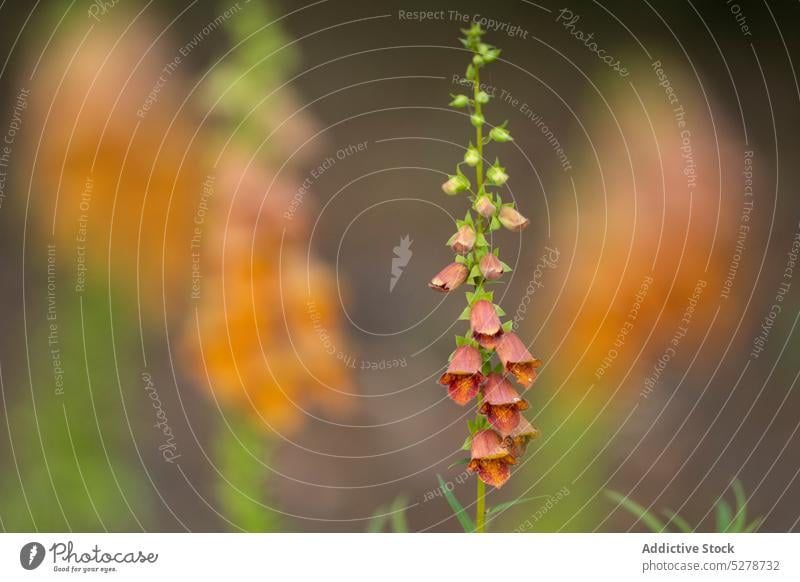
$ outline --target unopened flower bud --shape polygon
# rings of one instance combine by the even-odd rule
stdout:
[[[470,146],[465,154],[464,158],[464,162],[471,167],[476,167],[480,160],[480,155],[478,151],[474,146]]]
[[[480,196],[476,201],[474,205],[474,209],[482,216],[485,218],[489,218],[495,214],[496,208],[488,196]]]
[[[458,95],[454,95],[452,100],[449,105],[458,108],[462,108],[466,107],[469,103],[469,99],[466,95],[460,94]]]
[[[474,66],[479,67],[483,65],[484,64],[484,60],[482,56],[478,55],[474,55],[473,59],[472,61]]]
[[[505,206],[500,211],[498,218],[502,225],[509,230],[517,232],[524,230],[528,225],[530,221],[522,215],[515,209],[509,206]]]
[[[459,254],[464,255],[468,254],[472,249],[476,240],[476,234],[474,229],[470,226],[465,224],[451,237],[449,243],[453,251]]]
[[[442,190],[449,195],[454,195],[468,189],[470,185],[469,181],[463,175],[459,174],[460,175],[450,176],[448,180],[442,185]]]
[[[489,135],[491,139],[497,142],[507,142],[513,139],[508,131],[503,127],[498,126],[489,131]]]
[[[482,126],[485,122],[484,116],[478,113],[474,113],[470,116],[470,120],[473,126],[478,127]]]
[[[476,101],[481,104],[485,104],[489,102],[490,98],[490,97],[488,93],[484,91],[480,91],[476,96]]]
[[[480,261],[479,268],[483,277],[488,280],[496,280],[502,277],[504,269],[499,259],[493,253],[487,253]]]
[[[487,174],[487,178],[492,184],[497,185],[502,185],[506,183],[509,178],[508,174],[503,170],[505,169],[497,165],[493,165],[488,169]]]

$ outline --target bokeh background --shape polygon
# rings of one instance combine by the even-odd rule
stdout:
[[[671,508],[700,530],[716,530],[714,506],[738,479],[759,531],[797,531],[800,523],[800,399],[798,395],[800,186],[797,2],[467,2],[109,1],[2,2],[0,145],[0,527],[5,531],[457,531],[459,526],[437,486],[437,473],[470,508],[475,486],[458,465],[468,412],[452,404],[436,381],[452,348],[463,299],[432,293],[425,284],[451,257],[445,243],[465,202],[444,196],[439,187],[473,133],[462,112],[446,107],[466,64],[457,29],[478,16],[504,54],[483,79],[493,92],[489,122],[508,121],[516,141],[501,152],[510,176],[506,193],[532,221],[527,231],[501,235],[503,254],[515,270],[502,290],[502,305],[544,366],[529,397],[531,422],[542,432],[506,487],[489,493],[489,504],[529,499],[491,517],[493,531],[625,531],[646,528],[609,490],[658,514]],[[409,264],[390,291],[394,249],[405,236],[412,241]],[[609,67],[589,46],[592,41],[621,65]],[[407,14],[434,10],[424,21]]]

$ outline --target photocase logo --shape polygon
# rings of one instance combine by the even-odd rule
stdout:
[[[43,545],[37,542],[29,542],[23,546],[20,552],[20,562],[23,568],[27,570],[33,570],[40,566],[45,557],[45,549]]]
[[[394,256],[392,259],[391,274],[389,290],[391,293],[402,275],[404,269],[408,264],[413,254],[411,250],[411,246],[413,242],[408,234],[400,239],[399,245],[393,248]]]

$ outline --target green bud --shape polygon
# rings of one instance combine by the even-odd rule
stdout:
[[[458,108],[462,108],[466,107],[469,103],[469,98],[465,95],[458,94],[460,95],[451,95],[453,98],[449,105]]]
[[[489,102],[490,98],[490,96],[485,91],[481,91],[477,94],[476,99],[476,101],[481,104],[485,104]]]
[[[472,61],[472,62],[475,67],[479,67],[483,66],[484,62],[484,58],[479,55],[474,55]]]
[[[471,64],[467,67],[466,73],[465,77],[469,80],[474,80],[476,72],[475,71],[475,67]]]
[[[473,126],[478,127],[482,126],[485,122],[484,116],[478,113],[474,113],[470,116],[470,120]]]
[[[480,155],[478,151],[474,146],[470,146],[465,154],[464,158],[464,162],[471,167],[476,167],[480,160]]]
[[[508,174],[503,170],[506,170],[496,163],[488,169],[487,174],[487,179],[491,183],[499,186],[505,184],[509,178]]]
[[[501,50],[492,48],[493,49],[488,50],[484,53],[482,53],[482,59],[485,64],[491,63],[497,59],[501,53]]]
[[[508,131],[502,126],[499,126],[492,129],[489,133],[489,137],[493,140],[497,142],[505,142],[512,141],[513,139]]]
[[[456,176],[450,176],[448,180],[442,185],[442,190],[449,195],[454,195],[466,190],[470,187],[470,182],[464,175],[459,172]]]

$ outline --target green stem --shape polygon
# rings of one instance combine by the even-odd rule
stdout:
[[[477,498],[476,517],[475,521],[476,525],[476,533],[485,533],[485,517],[486,513],[485,506],[485,483],[479,478],[477,478]]]
[[[475,521],[476,527],[476,533],[485,533],[485,517],[486,513],[485,502],[485,484],[479,477],[475,479],[477,482],[476,517]],[[476,193],[480,193],[483,187],[483,142],[482,125],[476,126],[476,146],[479,157],[476,167]],[[475,78],[473,82],[473,96],[476,114],[482,115],[482,105],[478,100],[478,94],[480,91],[480,83],[479,70],[476,66],[475,73]],[[484,218],[479,215],[477,221],[478,233],[482,234],[484,230]],[[479,394],[477,410],[480,410],[482,398]],[[476,419],[481,413],[476,412]],[[477,263],[477,253],[474,256]]]
[[[476,168],[476,192],[480,192],[483,185],[483,146],[482,125],[478,125],[476,128],[476,147],[479,155],[479,159]],[[476,66],[475,73],[475,78],[473,82],[473,97],[475,105],[475,114],[482,115],[482,105],[478,101],[478,94],[480,91],[479,70]]]

